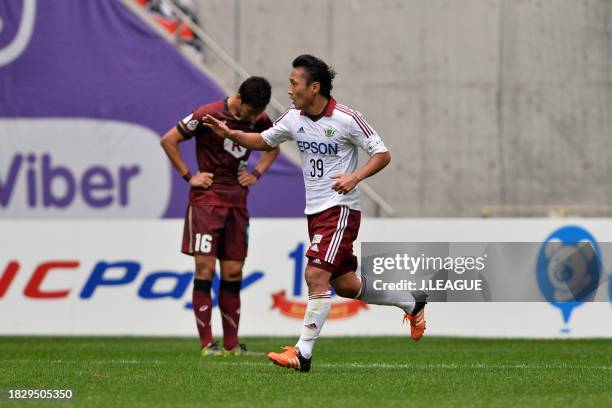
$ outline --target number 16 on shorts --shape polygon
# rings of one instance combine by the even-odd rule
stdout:
[[[210,252],[212,248],[212,241],[213,237],[209,234],[202,234],[198,233],[196,234],[195,245],[195,250],[204,253],[210,253]]]

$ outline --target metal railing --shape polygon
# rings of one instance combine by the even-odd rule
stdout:
[[[203,49],[214,54],[219,60],[223,64],[239,77],[241,82],[252,75],[241,65],[237,62],[211,37],[194,21],[185,13],[171,0],[163,0],[172,10],[176,17],[192,31],[202,41]],[[374,215],[378,216],[382,215],[391,216],[395,216],[396,212],[392,206],[386,201],[366,182],[362,181],[359,185],[360,189],[367,198],[372,201],[375,207]],[[294,144],[286,143],[281,145],[281,150],[285,157],[295,164],[301,167],[301,161],[299,152]],[[279,100],[272,96],[269,107],[273,109],[278,117],[287,109]],[[215,75],[211,75],[211,70],[205,67],[200,67],[217,81],[229,95],[234,92]],[[175,46],[179,44],[180,40],[177,35],[174,39]],[[205,65],[202,58],[199,62],[200,65]],[[133,4],[133,0],[123,0]]]

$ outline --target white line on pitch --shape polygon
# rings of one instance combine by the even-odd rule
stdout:
[[[612,370],[612,366],[585,366],[565,364],[537,365],[539,364],[485,364],[481,363],[469,364],[447,364],[443,363],[433,364],[408,364],[370,363],[317,363],[316,367],[333,368],[338,368],[369,369],[375,368],[382,369],[571,369]],[[2,360],[3,363],[35,363],[68,364],[107,364],[130,365],[165,364],[167,361],[151,360],[127,360],[123,359],[105,360],[33,360],[14,359],[12,360]],[[265,366],[269,365],[269,362],[259,361],[228,361],[219,356],[212,356],[201,360],[204,363],[220,365]]]
[[[13,359],[11,360],[3,360],[0,362],[7,363],[34,363],[57,364],[119,364],[119,365],[123,364],[127,365],[132,364],[136,365],[139,364],[161,364],[165,362],[154,360],[127,360],[123,359],[107,360],[64,360],[60,359],[56,360],[42,360],[20,359]]]
[[[376,363],[317,363],[315,367],[336,368],[362,368],[369,369],[373,368],[388,369],[429,369],[433,368],[450,369],[583,369],[606,370],[612,370],[612,366],[586,366],[561,364],[557,365],[536,365],[522,364],[510,365],[502,364],[498,365],[490,364],[401,364]],[[257,366],[268,365],[268,363],[247,361],[219,361],[211,360],[211,363],[225,365],[248,365]]]

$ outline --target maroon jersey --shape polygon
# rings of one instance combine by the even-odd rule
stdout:
[[[204,204],[228,207],[246,207],[248,188],[240,186],[238,182],[237,173],[246,166],[250,151],[230,140],[220,137],[203,124],[202,120],[209,114],[219,120],[224,121],[230,129],[260,133],[272,126],[272,122],[265,112],[259,114],[253,123],[236,120],[228,110],[227,99],[200,106],[177,124],[177,130],[186,138],[195,137],[197,165],[200,172],[209,172],[214,174],[213,183],[209,189],[197,188],[192,188],[190,194],[190,205]]]

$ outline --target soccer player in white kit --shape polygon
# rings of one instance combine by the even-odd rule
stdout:
[[[294,347],[285,346],[283,353],[269,353],[267,357],[277,365],[306,372],[310,370],[313,347],[331,308],[330,284],[339,296],[360,299],[367,303],[397,306],[404,310],[406,319],[410,321],[411,335],[414,340],[420,339],[425,329],[424,309],[427,294],[420,292],[398,294],[390,291],[373,291],[356,275],[357,259],[353,253],[352,245],[357,236],[360,223],[359,191],[356,187],[359,182],[383,169],[390,161],[390,154],[379,136],[358,112],[338,103],[330,94],[335,73],[325,62],[311,55],[301,55],[293,61],[288,93],[294,104],[269,129],[260,133],[248,133],[230,129],[222,122],[210,116],[204,119],[205,123],[219,135],[230,139],[250,150],[271,150],[287,140],[294,140],[300,152],[306,192],[306,210],[310,240],[310,247],[306,254],[308,261],[305,276],[309,291],[309,298],[299,341]],[[366,164],[357,169],[357,148],[364,150],[370,157]]]

